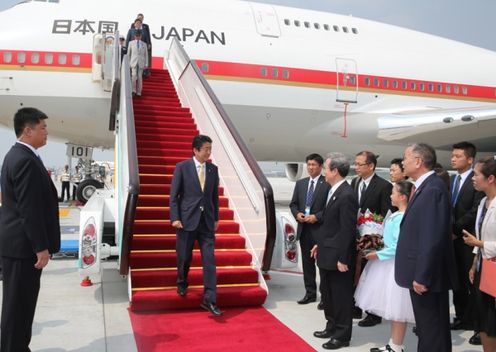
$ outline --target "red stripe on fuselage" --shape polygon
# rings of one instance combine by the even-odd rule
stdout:
[[[207,77],[218,80],[253,81],[270,84],[283,84],[297,86],[307,86],[319,88],[336,89],[339,82],[339,89],[353,90],[357,87],[347,79],[347,85],[341,72],[338,79],[337,72],[276,66],[201,60],[195,60],[202,71]],[[448,82],[429,81],[395,77],[389,77],[359,74],[354,78],[357,80],[358,90],[368,92],[379,92],[387,94],[397,94],[416,95],[437,98],[447,98],[496,102],[496,87],[480,86]],[[17,69],[33,69],[54,71],[58,69],[62,71],[74,69],[92,69],[92,53],[28,51],[0,49],[0,70]],[[152,68],[163,68],[163,57],[152,57]]]

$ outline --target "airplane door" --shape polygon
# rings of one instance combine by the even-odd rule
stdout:
[[[336,101],[340,102],[357,103],[358,89],[357,65],[355,60],[343,58],[336,58],[336,75],[337,73],[336,82],[337,80],[336,88],[337,92],[336,97]]]
[[[280,34],[280,29],[278,20],[277,15],[273,7],[270,5],[259,3],[250,3],[256,26],[258,33],[262,36],[279,38]]]

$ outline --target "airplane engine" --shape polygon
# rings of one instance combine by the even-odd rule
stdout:
[[[304,177],[308,176],[308,174],[306,168],[306,164],[300,163],[287,163],[285,168],[285,172],[287,179],[293,182],[295,182],[300,179]]]

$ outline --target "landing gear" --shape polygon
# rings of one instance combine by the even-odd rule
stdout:
[[[78,184],[77,191],[77,198],[81,203],[85,204],[90,198],[97,189],[101,189],[104,188],[104,184],[94,179],[86,179],[82,181]]]

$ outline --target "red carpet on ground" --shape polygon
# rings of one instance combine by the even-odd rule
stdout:
[[[248,308],[228,308],[221,317],[214,317],[205,311],[188,311],[165,313],[137,313],[129,311],[137,347],[139,352],[183,351],[188,352],[229,351],[242,352],[246,351],[255,352],[261,351],[280,352],[297,352],[316,351],[312,347],[278,320],[269,312],[262,307],[250,307]]]

